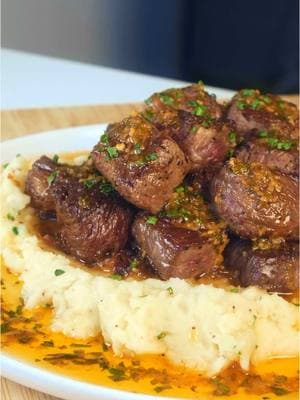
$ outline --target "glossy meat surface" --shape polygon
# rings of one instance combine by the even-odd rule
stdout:
[[[251,242],[240,240],[234,240],[226,248],[224,254],[224,261],[226,268],[234,274],[237,283],[244,287],[251,286],[258,286],[271,292],[290,293],[294,293],[298,290],[299,284],[299,248],[297,243],[290,243],[278,248],[263,250],[257,249],[253,249]]]
[[[96,167],[112,184],[115,188],[125,199],[139,208],[153,212],[158,212],[171,197],[173,189],[182,182],[189,168],[187,159],[183,152],[174,140],[157,129],[140,115],[135,115],[109,127],[97,146],[93,150],[92,156]]]
[[[190,187],[180,186],[174,194],[171,200],[162,211],[159,215],[155,216],[144,213],[140,213],[135,220],[133,227],[133,235],[141,250],[146,254],[155,270],[162,279],[167,279],[171,277],[188,278],[196,277],[205,274],[209,274],[214,267],[222,264],[222,252],[227,242],[227,237],[224,231],[224,224],[216,221],[209,211],[201,196],[196,195],[192,192]]]
[[[272,171],[263,165],[255,163],[248,164],[232,157],[214,178],[211,187],[211,193],[214,206],[217,212],[227,223],[232,231],[243,238],[255,239],[263,237],[270,238],[282,238],[292,240],[298,240],[299,227],[298,194],[298,181],[289,176]]]
[[[249,135],[253,131],[271,131],[280,132],[286,135],[286,137],[298,140],[299,120],[298,108],[292,103],[285,101],[280,96],[269,94],[262,94],[259,90],[251,89],[243,89],[236,94],[228,105],[227,118],[235,123],[238,131],[242,137]]]
[[[99,174],[89,167],[72,167],[61,164],[57,164],[47,157],[43,156],[33,164],[32,168],[27,177],[26,189],[31,198],[33,206],[40,210],[54,210],[56,214],[57,224],[55,239],[59,245],[68,253],[83,261],[93,263],[110,253],[113,253],[123,248],[127,243],[133,211],[129,207],[112,188],[110,184]]]

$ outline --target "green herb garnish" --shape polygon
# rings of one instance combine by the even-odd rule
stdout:
[[[103,134],[101,137],[100,142],[106,145],[110,144],[109,143],[109,139],[108,134]]]
[[[58,171],[56,171],[52,172],[48,177],[47,180],[49,185],[50,185],[54,182],[57,177],[59,173]]]
[[[167,290],[171,296],[172,295],[174,294],[174,291],[172,287],[168,287]]]
[[[136,154],[140,154],[141,152],[141,145],[138,143],[137,142],[134,146],[134,153]]]
[[[251,108],[254,110],[258,109],[261,105],[261,101],[258,99],[254,99],[251,103]]]
[[[59,276],[65,273],[65,271],[61,269],[56,269],[54,272],[55,276]]]
[[[13,221],[15,220],[15,218],[12,214],[8,213],[6,216],[8,220]]]
[[[244,110],[246,106],[246,105],[245,103],[241,101],[237,101],[236,103],[236,107],[240,110]]]
[[[88,188],[88,189],[93,187],[95,183],[95,181],[91,179],[86,179],[83,183],[86,188]]]
[[[288,394],[289,392],[285,389],[280,387],[274,386],[271,387],[272,392],[278,396],[282,396]]]
[[[13,226],[15,227],[12,227],[12,231],[15,235],[19,235],[19,230],[17,226]]]
[[[108,371],[109,371],[111,375],[110,374],[109,378],[116,382],[121,381],[125,379],[126,379],[125,373],[124,369],[114,368],[109,368]]]
[[[105,194],[109,194],[109,193],[113,192],[114,189],[110,182],[106,181],[102,181],[104,182],[100,182],[99,187],[100,187],[100,191]]]
[[[236,132],[232,131],[228,134],[229,140],[232,144],[236,144],[237,140],[237,136]]]
[[[253,95],[253,93],[256,91],[253,89],[244,89],[241,91],[242,95],[242,96],[247,97]]]
[[[174,99],[170,96],[166,94],[160,94],[160,96],[159,96],[161,101],[165,104],[168,105],[172,105],[174,101]]]
[[[8,162],[3,164],[3,169],[6,169],[9,164]]]
[[[115,148],[117,147],[107,147],[106,152],[107,150],[108,158],[108,159],[112,159],[118,157],[119,154],[117,149]]]
[[[56,163],[57,165],[59,158],[60,157],[56,154],[55,154],[52,159],[54,163]]]
[[[130,262],[130,267],[133,271],[134,270],[138,269],[138,261],[136,258],[134,259]]]
[[[158,219],[159,218],[153,215],[151,216],[149,216],[146,220],[147,223],[153,225],[155,225],[157,223]]]
[[[194,110],[193,113],[194,115],[199,116],[204,116],[208,107],[203,105],[197,105]]]
[[[124,279],[123,278],[120,274],[113,274],[109,276],[110,278],[116,280],[120,281]]]
[[[155,152],[151,153],[149,153],[149,154],[145,156],[145,160],[148,161],[154,161],[158,158],[158,154]]]
[[[168,333],[163,331],[164,332],[162,332],[157,335],[157,339],[160,340],[166,337]]]

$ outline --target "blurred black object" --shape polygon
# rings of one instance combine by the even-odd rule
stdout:
[[[299,5],[297,0],[254,0],[250,1],[226,0],[154,0],[150,1],[126,0],[125,18],[122,17],[119,35],[123,37],[124,51],[120,62],[124,68],[191,81],[203,80],[206,84],[235,89],[246,87],[256,87],[266,91],[278,93],[296,93],[299,89],[299,38],[298,34],[299,18]],[[126,31],[134,29],[136,39],[135,44],[126,42]],[[126,58],[126,50],[132,55]]]

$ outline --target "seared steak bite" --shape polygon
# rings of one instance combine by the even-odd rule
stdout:
[[[167,279],[171,277],[190,278],[210,273],[214,267],[222,264],[222,252],[227,242],[227,237],[224,231],[225,225],[221,222],[217,222],[210,213],[207,206],[200,195],[195,194],[192,188],[187,186],[180,186],[175,191],[170,201],[158,215],[151,215],[147,213],[141,213],[136,217],[132,230],[134,238],[141,249],[147,256],[158,275],[163,279]]]
[[[193,114],[196,116],[206,118],[208,121],[220,119],[223,113],[223,106],[216,102],[216,97],[213,95],[209,95],[204,89],[204,84],[200,81],[198,84],[194,84],[183,88],[169,89],[162,92],[153,94],[146,102],[146,104],[159,111],[165,108],[172,110],[182,110]]]
[[[263,131],[258,133],[257,137],[254,137],[237,149],[235,153],[236,157],[242,161],[248,163],[255,162],[263,164],[272,170],[278,171],[289,175],[298,176],[299,172],[299,154],[296,141],[280,139],[276,138],[267,132]]]
[[[88,163],[80,167],[74,167],[63,164],[57,164],[47,157],[43,156],[33,164],[32,168],[28,175],[26,185],[27,192],[31,197],[32,205],[39,210],[43,210],[42,217],[47,218],[48,214],[52,217],[56,214],[57,224],[55,228],[55,239],[58,245],[68,253],[80,260],[93,263],[99,260],[108,254],[116,252],[125,246],[128,238],[132,214],[131,208],[113,189],[109,182],[95,170]],[[46,213],[50,210],[56,213]]]
[[[52,194],[52,186],[49,184],[48,179],[51,176],[55,177],[56,172],[58,168],[57,164],[52,160],[45,156],[41,156],[38,160],[34,162],[31,169],[28,173],[25,186],[25,191],[30,197],[32,206],[41,210],[49,211],[55,209],[55,203]]]
[[[266,238],[282,238],[294,240],[298,240],[299,224],[298,199],[298,181],[291,177],[278,172],[272,171],[262,164],[254,163],[245,163],[235,158],[231,158],[214,178],[211,187],[211,193],[213,202],[217,212],[227,223],[232,231],[242,237],[251,239]]]
[[[208,120],[202,117],[198,117],[185,111],[165,110],[166,109],[154,110],[146,109],[143,114],[159,129],[167,131],[171,137],[175,140],[182,149],[190,161],[191,166],[189,171],[198,171],[205,168],[210,167],[217,163],[224,161],[230,152],[234,149],[237,144],[237,136],[233,124],[219,120]]]
[[[298,244],[294,243],[288,243],[281,247],[264,250],[254,248],[250,241],[236,240],[231,242],[226,248],[224,254],[224,262],[227,269],[232,272],[237,283],[244,287],[251,286],[258,286],[272,292],[289,293],[293,293],[298,289],[299,283],[299,253]]]
[[[158,130],[150,123],[140,115],[134,115],[118,123],[110,125],[98,144],[93,150],[92,155],[96,167],[112,184],[119,193],[128,201],[138,207],[153,212],[158,212],[170,198],[175,187],[182,182],[189,168],[187,158],[173,139]]]
[[[132,214],[128,206],[118,195],[111,195],[103,193],[96,182],[91,188],[86,187],[81,183],[76,180],[70,180],[67,185],[63,181],[59,182],[55,185],[54,193],[56,204],[57,221],[60,227],[59,242],[65,251],[80,260],[91,263],[101,260],[104,256],[114,253],[123,248],[127,242]]]
[[[286,135],[288,139],[292,138],[298,141],[299,116],[297,107],[292,103],[285,101],[280,96],[269,94],[262,94],[258,89],[243,89],[236,94],[228,105],[227,118],[235,122],[238,131],[242,137],[247,136],[247,134],[251,134],[251,131],[271,131],[280,132]]]
[[[156,93],[147,101],[148,107],[144,112],[143,116],[156,126],[160,130],[166,130],[170,135],[179,145],[183,150],[191,162],[191,170],[196,171],[208,167],[215,163],[224,161],[229,152],[236,146],[236,136],[234,124],[221,120],[223,111],[223,107],[217,103],[214,97],[205,92],[203,84],[199,84],[180,89],[171,89],[161,93]]]

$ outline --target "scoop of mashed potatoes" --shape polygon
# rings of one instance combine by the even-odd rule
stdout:
[[[271,358],[296,356],[298,349],[298,308],[275,294],[269,294],[255,287],[248,288],[237,292],[206,285],[192,285],[183,280],[175,279],[164,281],[149,279],[142,281],[117,281],[107,277],[96,276],[76,267],[69,258],[48,250],[42,249],[37,237],[30,233],[28,225],[32,216],[32,210],[28,206],[30,199],[23,191],[25,179],[30,163],[22,157],[16,157],[2,172],[0,192],[2,204],[0,230],[2,256],[5,263],[11,271],[19,274],[23,284],[22,295],[27,309],[52,303],[53,307],[52,329],[74,337],[86,338],[101,332],[106,342],[110,344],[117,355],[139,353],[163,354],[174,363],[195,369],[204,375],[211,376],[217,373],[234,361],[239,361],[243,369],[248,369],[250,365]]]

